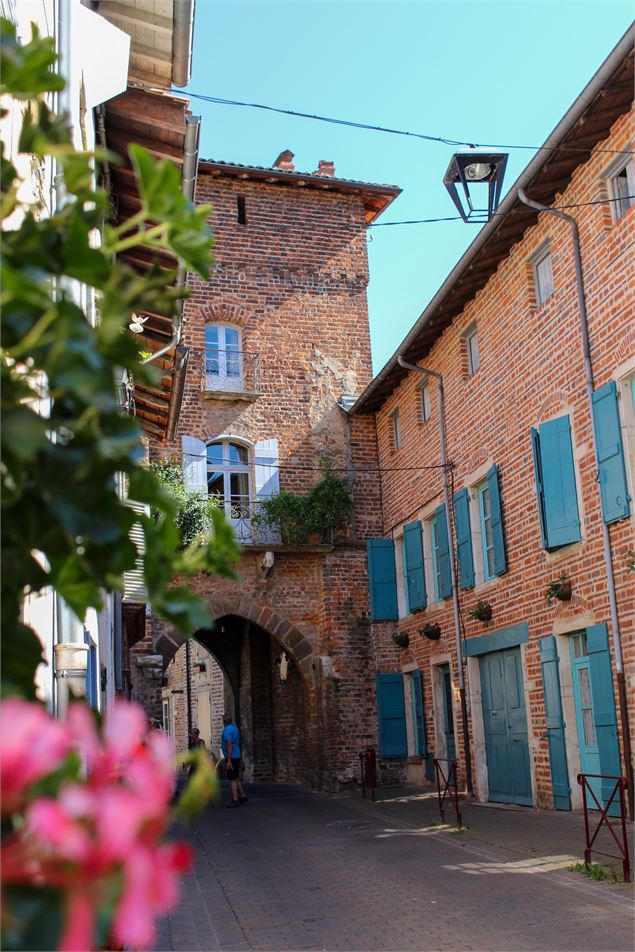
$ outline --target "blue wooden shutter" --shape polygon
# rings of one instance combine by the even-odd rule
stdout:
[[[560,686],[556,640],[554,636],[540,638],[540,654],[542,671],[550,762],[554,808],[562,810],[571,810],[571,804],[566,755],[566,750]]]
[[[454,494],[453,498],[455,511],[455,519],[457,542],[457,550],[459,566],[459,587],[464,590],[474,587],[475,582],[469,504],[469,491],[465,488]]]
[[[377,703],[380,745],[380,753],[387,757],[405,757],[407,753],[407,739],[405,713],[405,705],[403,687],[403,677],[401,673],[377,674],[376,683]]]
[[[415,753],[422,757],[427,757],[427,752],[425,722],[425,717],[422,674],[420,670],[414,670],[411,675],[412,695],[413,716],[415,741]]]
[[[505,547],[500,496],[498,467],[494,464],[486,475],[489,493],[491,516],[491,524],[494,559],[494,569],[496,576],[504,573],[507,567],[506,562]]]
[[[95,709],[98,707],[98,661],[97,648],[91,637],[89,632],[84,630],[84,644],[88,645],[86,676],[86,699],[89,706]]]
[[[373,621],[390,620],[398,619],[397,594],[395,562],[393,539],[370,539],[367,544],[369,583],[371,610],[371,617]]]
[[[593,394],[593,409],[597,443],[599,468],[598,477],[600,486],[603,516],[604,522],[608,524],[628,517],[630,512],[618,403],[617,386],[612,380]]]
[[[445,506],[443,503],[435,512],[437,519],[437,533],[440,585],[440,595],[442,599],[446,599],[452,596],[451,566],[450,568],[450,554],[447,519]]]
[[[600,764],[600,774],[618,777],[621,773],[611,662],[608,641],[608,630],[606,624],[600,624],[586,628],[587,640],[587,653],[589,660],[593,713]],[[610,780],[602,784],[601,792],[604,803],[608,800],[614,785]]]
[[[545,519],[544,504],[544,491],[542,477],[542,465],[540,449],[540,442],[539,431],[531,427],[531,433],[537,496],[542,547],[547,549],[547,543]]]
[[[545,521],[547,548],[551,549],[575,542],[581,538],[570,424],[568,415],[566,415],[542,424],[539,429]]]
[[[421,521],[416,521],[405,525],[404,530],[403,543],[404,565],[406,581],[407,603],[409,612],[426,607],[427,601],[425,585]]]

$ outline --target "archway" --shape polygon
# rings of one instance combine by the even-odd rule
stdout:
[[[203,701],[204,734],[207,730],[207,718],[211,716],[212,726],[211,748],[218,754],[220,711],[230,709],[241,729],[245,780],[275,780],[315,785],[319,763],[319,740],[317,734],[315,676],[311,646],[300,632],[269,609],[239,599],[228,603],[216,603],[212,608],[216,618],[213,629],[202,629],[193,634],[188,651],[192,657],[189,681],[185,678],[183,639],[172,633],[161,633],[154,643],[168,662],[164,692],[170,699],[178,734],[177,741],[187,735],[184,726],[188,720],[194,727]],[[201,671],[201,651],[211,659]]]

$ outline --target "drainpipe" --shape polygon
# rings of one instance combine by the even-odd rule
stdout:
[[[172,62],[172,83],[178,87],[183,87],[188,84],[191,72],[192,48],[195,5],[195,0],[174,0],[173,15]]]
[[[628,794],[629,816],[633,820],[634,812],[633,772],[625,678],[624,674],[612,559],[608,527],[601,515],[601,523],[605,565],[613,641],[623,742],[623,755]],[[579,230],[576,219],[565,212],[545,206],[529,198],[523,189],[517,189],[517,195],[522,202],[532,208],[549,213],[568,222],[572,229],[573,244],[580,323],[584,363],[586,389],[596,466],[596,475],[599,474],[599,461],[596,430],[593,409],[593,378],[583,275],[581,258]],[[595,475],[600,499],[600,512],[602,515],[602,507],[599,478]]]
[[[458,596],[456,581],[454,561],[454,549],[451,526],[448,470],[445,441],[445,411],[443,381],[442,376],[434,371],[408,363],[399,355],[397,359],[399,364],[402,368],[435,378],[438,384],[439,410],[439,429],[441,462],[443,470],[443,490],[446,513],[448,537],[450,544],[450,568],[457,660],[462,723],[466,763],[466,789],[468,794],[472,794],[473,787],[472,780],[471,755],[466,697]]]
[[[200,127],[201,118],[197,116],[185,116],[186,128],[183,155],[183,167],[181,192],[189,201],[193,203],[196,181],[199,149]],[[152,363],[172,349],[179,346],[183,321],[183,299],[179,299],[176,305],[172,326],[172,336],[169,342],[141,363],[145,364]],[[187,272],[183,266],[179,265],[177,274],[176,289],[182,288],[185,284]]]
[[[191,705],[190,671],[190,642],[188,638],[185,642],[185,692],[186,714],[186,721],[188,740],[189,745],[189,739],[192,728]]]

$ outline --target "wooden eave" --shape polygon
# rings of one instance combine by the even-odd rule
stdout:
[[[108,147],[122,158],[123,165],[110,164],[111,194],[116,224],[121,224],[138,212],[141,204],[135,178],[127,152],[128,146],[133,143],[142,145],[159,159],[168,158],[178,166],[182,165],[185,134],[185,118],[188,113],[186,101],[182,98],[130,87],[125,93],[106,103],[106,138]],[[155,368],[167,372],[151,387],[136,382],[134,395],[136,416],[147,433],[161,439],[166,439],[174,378],[169,372],[174,368],[176,356],[173,348],[154,363]],[[141,248],[134,248],[120,254],[120,259],[141,275],[155,264],[167,271],[176,272],[178,265],[176,258],[167,252],[153,253]],[[168,343],[172,336],[171,316],[154,312],[145,312],[143,316],[148,318],[141,339],[144,350],[157,351]]]
[[[483,289],[511,249],[537,221],[539,213],[525,205],[516,197],[505,215],[493,220],[487,240],[470,261],[471,248],[464,254],[465,265],[445,293],[441,290],[419,319],[417,335],[408,342],[408,338],[360,397],[352,412],[375,413],[409,373],[397,364],[397,353],[411,363],[421,361],[430,351],[436,341],[479,291]],[[549,206],[566,189],[575,170],[589,158],[594,147],[607,137],[613,124],[630,109],[633,101],[633,51],[628,54],[610,78],[598,89],[586,108],[559,142],[543,153],[544,158],[535,172],[522,186],[534,200]],[[516,182],[508,194],[516,194]]]

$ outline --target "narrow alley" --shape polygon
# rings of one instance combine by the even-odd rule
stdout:
[[[186,833],[196,852],[195,870],[185,880],[181,904],[159,927],[156,950],[407,950],[629,950],[632,946],[632,887],[593,881],[568,868],[581,856],[583,837],[581,816],[463,804],[466,832],[457,834],[449,827],[439,828],[435,794],[385,790],[375,804],[357,793],[329,796],[289,786],[260,784],[249,789],[249,802],[238,810],[225,810],[225,800],[212,805]]]

